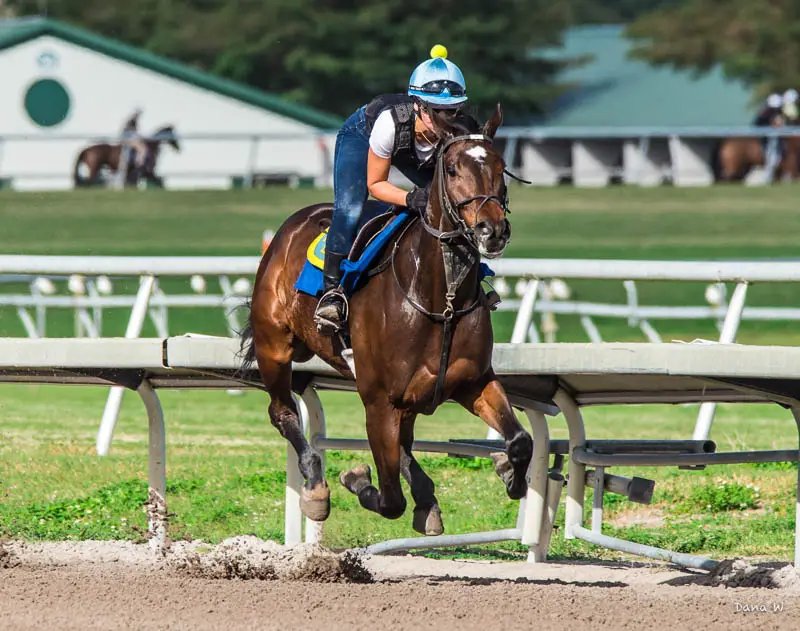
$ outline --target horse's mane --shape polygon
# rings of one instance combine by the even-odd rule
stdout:
[[[445,136],[472,134],[476,134],[481,133],[481,126],[477,120],[471,113],[459,110],[452,113],[445,110],[433,111],[432,119],[435,125],[440,132],[440,137]]]

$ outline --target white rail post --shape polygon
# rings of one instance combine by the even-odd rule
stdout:
[[[795,572],[800,576],[800,464],[798,468],[796,492],[796,508],[795,517],[796,521],[795,530],[795,543],[794,558]],[[794,406],[791,410],[796,423],[799,435],[800,435],[800,408]]]
[[[533,314],[539,291],[540,279],[535,279],[530,281],[523,296],[515,322],[510,342],[513,344],[524,343],[533,319]],[[494,429],[490,428],[487,433],[487,440],[497,440],[503,437]]]
[[[564,535],[566,539],[574,539],[573,528],[582,526],[583,521],[583,509],[585,494],[585,485],[586,469],[585,465],[575,462],[572,455],[577,447],[585,447],[586,442],[585,427],[579,407],[571,396],[564,391],[559,389],[554,398],[556,404],[561,410],[567,423],[569,435],[569,446],[568,477]]]
[[[533,318],[533,313],[538,295],[540,280],[536,279],[530,281],[523,296],[515,322],[510,342],[513,343],[525,343],[527,332]]]
[[[730,301],[719,339],[720,343],[728,344],[735,342],[736,337],[741,320],[746,298],[748,282],[740,282],[736,287]],[[701,404],[693,434],[693,440],[704,440],[708,438],[715,415],[716,403],[706,402]]]
[[[149,424],[148,495],[147,509],[148,513],[148,532],[150,536],[150,547],[158,552],[163,552],[167,545],[168,525],[166,497],[166,449],[165,426],[162,408],[157,395],[146,379],[139,386],[137,391],[143,401],[147,411]]]
[[[315,389],[309,385],[302,394],[302,398],[307,414],[307,421],[304,425],[309,442],[313,447],[315,437],[326,438],[326,430],[325,416],[321,402]],[[316,522],[306,517],[305,522],[305,543],[321,543],[324,529],[324,522]],[[325,450],[321,448],[316,448],[320,454],[322,471],[324,476],[326,463]]]
[[[299,468],[298,455],[292,445],[287,440],[286,451],[286,475],[284,545],[293,546],[302,542],[303,517],[300,508],[300,502],[303,478]],[[304,433],[308,424],[309,413],[304,400],[296,394],[292,393]]]
[[[521,543],[530,547],[528,557],[528,562],[541,562],[547,559],[547,547],[541,544],[544,537],[542,532],[547,502],[550,444],[548,425],[544,415],[541,411],[526,409],[525,413],[529,420],[533,435],[533,455],[529,469],[530,481],[528,487],[526,498],[520,502],[518,523],[517,527],[522,529]]]
[[[113,386],[110,390],[104,411],[96,441],[96,448],[98,455],[103,456],[108,454],[113,433],[117,420],[124,390],[123,386]],[[141,276],[140,284],[125,334],[125,338],[135,338],[139,337],[148,309],[149,302],[156,278],[152,275]]]

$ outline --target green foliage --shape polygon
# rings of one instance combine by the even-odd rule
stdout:
[[[449,48],[450,58],[465,71],[471,103],[485,117],[499,100],[509,117],[529,115],[560,92],[554,84],[558,69],[564,64],[530,54],[533,49],[556,46],[569,18],[569,6],[547,0],[443,0],[433,3],[422,0],[361,0],[352,3],[333,0],[132,0],[126,3],[110,3],[99,0],[62,0],[51,7],[48,15],[218,74],[345,117],[379,93],[404,91],[413,68],[427,57],[432,44],[443,43]],[[12,0],[9,4],[21,15],[38,11],[38,0]]]
[[[685,512],[697,511],[708,512],[740,511],[758,508],[760,504],[760,488],[751,484],[745,485],[735,482],[720,479],[715,482],[693,487],[689,496],[686,501],[679,504],[677,508]]]
[[[93,538],[116,539],[137,539],[139,534],[134,526],[137,512],[141,512],[147,497],[147,483],[139,480],[126,480],[97,489],[92,493],[75,499],[33,503],[16,512],[10,511],[4,516],[1,508],[0,533],[37,539],[89,539]]]
[[[570,15],[570,23],[575,24],[585,24],[589,23],[610,24],[627,23],[642,15],[663,7],[677,4],[682,0],[570,0],[564,3],[569,7]]]
[[[753,87],[758,96],[800,85],[800,0],[778,0],[767,2],[760,0],[688,0],[680,5],[666,7],[641,17],[630,27],[628,34],[637,41],[632,52],[634,57],[659,65],[692,70],[700,75],[720,64],[727,76],[740,80]]]

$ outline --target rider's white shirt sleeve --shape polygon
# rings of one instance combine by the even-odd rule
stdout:
[[[394,146],[395,134],[395,125],[390,110],[387,109],[378,116],[374,124],[369,140],[370,147],[377,156],[384,159],[391,158]]]

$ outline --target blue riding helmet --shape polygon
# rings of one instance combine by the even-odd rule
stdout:
[[[431,58],[418,65],[413,72],[409,80],[408,95],[415,97],[439,109],[453,109],[458,107],[467,100],[465,80],[461,71],[455,64],[447,59],[447,49],[441,45],[436,45],[431,50]]]

